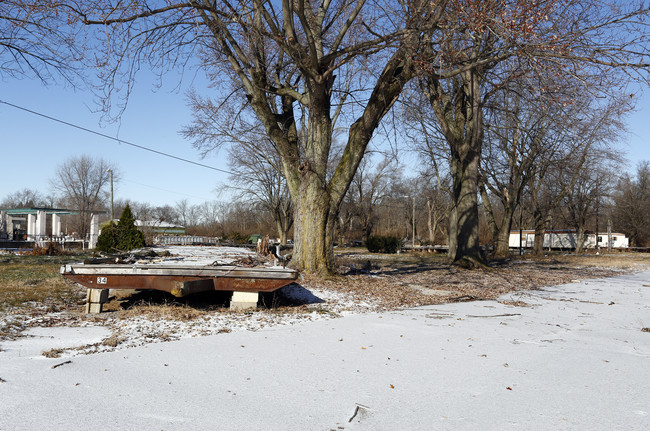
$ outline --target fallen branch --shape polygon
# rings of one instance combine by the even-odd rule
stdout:
[[[507,314],[487,315],[466,315],[466,317],[477,318],[481,318],[500,317],[506,317],[519,316],[522,314],[518,313],[505,313]]]
[[[69,360],[64,362],[63,362],[52,366],[51,369],[54,369],[63,365],[68,364],[72,362],[73,361]]]
[[[355,408],[354,412],[352,416],[348,421],[350,424],[352,421],[356,416],[359,410],[359,406],[357,405]]]

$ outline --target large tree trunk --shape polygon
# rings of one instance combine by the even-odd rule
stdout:
[[[295,215],[294,228],[295,238],[293,259],[296,269],[310,273],[327,273],[333,265],[333,229],[331,229],[332,222],[329,218],[330,214],[330,202],[328,196],[319,185],[319,181],[313,179],[309,181],[303,181],[297,202],[295,206]]]
[[[480,154],[480,143],[477,150],[475,143],[468,143],[464,142],[453,146],[459,150],[452,152],[451,171],[453,182],[453,197],[455,204],[452,210],[450,229],[450,246],[449,255],[453,262],[464,266],[473,267],[482,264],[483,260],[480,253],[478,231],[479,214],[478,209],[478,170]]]
[[[501,225],[496,239],[495,240],[495,249],[494,256],[497,258],[506,258],[510,256],[510,245],[509,247],[510,232],[512,227],[513,211],[510,207],[506,207],[504,213]]]
[[[581,253],[584,251],[585,239],[585,229],[583,224],[580,224],[577,229],[576,232],[576,247],[575,252],[577,253]]]
[[[480,88],[480,71],[474,68],[464,72],[453,80],[447,88],[437,78],[431,77],[425,82],[429,100],[450,149],[450,170],[452,178],[452,193],[453,205],[450,216],[449,237],[449,257],[456,264],[467,267],[485,266],[480,253],[478,231],[478,193],[479,165],[483,141],[483,126],[482,103]]]
[[[544,254],[544,237],[547,225],[550,221],[550,215],[535,211],[534,216],[535,231],[534,246],[533,251],[536,256],[540,256]],[[551,239],[549,236],[549,242]]]
[[[342,199],[333,202],[326,178],[327,174],[328,158],[331,145],[332,131],[332,125],[329,112],[330,100],[324,88],[319,91],[314,91],[318,87],[323,87],[323,85],[313,84],[312,96],[314,99],[308,123],[304,159],[298,169],[300,177],[297,199],[294,198],[295,205],[294,224],[295,239],[293,259],[296,269],[307,272],[328,273],[333,266],[333,229],[335,225]],[[330,215],[335,216],[330,221]]]

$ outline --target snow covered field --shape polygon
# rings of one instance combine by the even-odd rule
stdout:
[[[590,280],[542,290],[508,295],[508,300],[526,302],[530,307],[515,307],[492,301],[482,301],[429,306],[387,313],[344,312],[342,318],[317,320],[299,319],[282,325],[233,326],[230,332],[84,355],[67,352],[67,356],[47,358],[40,353],[48,349],[91,344],[107,337],[106,327],[31,328],[31,336],[0,344],[0,430],[86,429],[141,430],[363,430],[498,430],[509,429],[558,430],[650,430],[650,333],[641,330],[650,326],[650,271],[608,279]]]

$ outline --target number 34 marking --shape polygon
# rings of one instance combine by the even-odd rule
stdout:
[[[107,284],[107,277],[97,277],[97,284]]]

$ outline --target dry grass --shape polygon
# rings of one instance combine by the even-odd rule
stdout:
[[[361,300],[375,298],[380,300],[385,309],[394,309],[414,306],[473,300],[495,299],[504,294],[524,290],[534,290],[547,286],[563,284],[581,279],[607,277],[620,274],[621,270],[650,268],[650,255],[643,254],[579,255],[554,255],[537,258],[533,257],[514,258],[507,261],[492,262],[490,269],[466,270],[449,265],[444,255],[429,254],[374,255],[367,253],[348,253],[339,260],[340,270],[345,276],[326,278],[306,277],[305,287],[313,286],[350,292]],[[510,305],[525,306],[524,302]]]
[[[613,252],[611,253],[602,253],[598,256],[593,253],[579,255],[569,254],[557,254],[542,258],[540,260],[552,260],[558,263],[573,265],[619,269],[630,269],[639,268],[639,266],[650,266],[650,253],[635,253]],[[531,260],[536,260],[536,258],[528,258]]]
[[[54,348],[49,350],[42,352],[42,355],[47,358],[57,358],[61,356],[64,352],[66,350],[58,348]]]
[[[84,298],[84,290],[66,282],[59,274],[60,265],[80,258],[79,257],[63,256],[0,256],[0,312],[16,307],[22,307],[35,304],[50,311],[57,311],[73,306],[80,305]]]
[[[162,303],[156,303],[154,302],[135,305],[125,310],[119,311],[120,318],[142,317],[146,317],[153,320],[160,319],[183,321],[189,321],[194,320],[209,313],[209,311],[200,309],[193,308],[189,305],[173,303],[163,301]]]
[[[116,347],[120,344],[125,341],[125,337],[122,336],[118,334],[113,334],[113,335],[109,337],[102,341],[102,344],[108,347],[112,347],[114,348]]]

